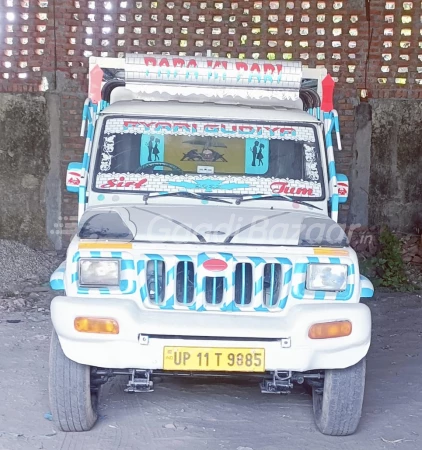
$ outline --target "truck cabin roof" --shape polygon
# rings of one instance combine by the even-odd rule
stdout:
[[[297,109],[292,109],[280,107],[270,107],[231,105],[225,105],[209,103],[184,103],[175,101],[157,102],[153,102],[138,100],[116,102],[104,109],[101,113],[102,116],[113,115],[125,115],[132,116],[136,115],[154,117],[186,119],[225,120],[269,122],[279,122],[290,123],[294,122],[307,123],[319,123],[318,119],[304,111]]]

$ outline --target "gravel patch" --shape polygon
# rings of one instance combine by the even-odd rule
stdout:
[[[40,251],[34,250],[18,242],[6,240],[0,240],[0,297],[7,297],[19,295],[25,287],[27,291],[30,286],[38,286],[48,282],[52,273],[60,263],[63,258],[59,258],[56,252],[52,251]]]

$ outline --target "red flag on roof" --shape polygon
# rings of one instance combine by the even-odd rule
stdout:
[[[96,64],[91,71],[89,75],[89,97],[92,103],[97,104],[101,101],[101,92],[103,76],[103,70]]]
[[[333,96],[335,83],[333,79],[329,73],[324,79],[322,82],[322,95],[321,110],[325,112],[329,112],[333,110],[334,109],[333,100]]]

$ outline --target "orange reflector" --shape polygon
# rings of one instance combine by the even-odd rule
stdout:
[[[85,242],[81,241],[78,245],[79,250],[80,249],[132,249],[134,245],[130,242],[125,242],[127,243],[121,242]]]
[[[79,332],[91,333],[108,334],[119,334],[119,326],[117,321],[113,319],[101,318],[77,317],[74,321],[74,328]]]
[[[314,248],[313,251],[314,254],[324,256],[322,255],[331,256],[348,256],[349,254],[348,250],[339,249],[331,248]]]
[[[310,329],[308,334],[309,338],[314,339],[324,339],[342,337],[351,335],[352,330],[352,326],[351,322],[347,321],[340,321],[336,322],[319,323],[312,325]]]

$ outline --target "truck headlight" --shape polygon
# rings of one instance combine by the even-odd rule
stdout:
[[[79,264],[79,284],[82,286],[118,286],[120,281],[120,265],[119,260],[107,259],[80,259]]]
[[[316,291],[345,291],[347,284],[347,265],[337,264],[309,264],[307,270],[306,285],[306,289]]]

